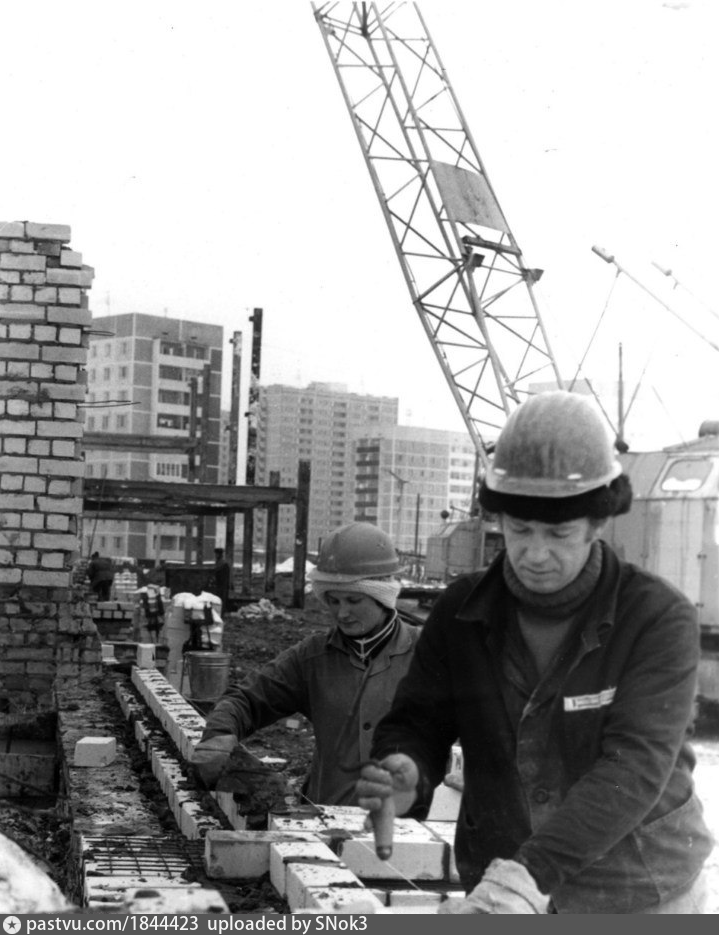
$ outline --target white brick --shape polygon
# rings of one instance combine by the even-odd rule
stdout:
[[[229,831],[221,830],[207,833],[205,840],[204,861],[207,874],[210,878],[253,878],[261,876],[270,870],[270,850],[273,845],[295,840],[298,844],[311,841],[311,836],[296,836],[270,831]]]
[[[357,890],[364,890],[363,885],[351,871],[339,866],[328,866],[298,863],[292,863],[287,866],[286,879],[286,900],[291,909],[300,908],[306,908],[311,906],[309,890],[318,890],[334,887],[350,888]]]
[[[288,867],[294,862],[312,863],[336,866],[346,869],[346,866],[326,844],[318,840],[306,844],[307,836],[300,836],[294,840],[286,840],[287,835],[282,835],[285,843],[273,843],[269,850],[269,869],[271,882],[280,895],[284,896],[286,892]]]
[[[143,669],[155,667],[155,645],[139,643],[137,646],[136,659],[137,666]]]
[[[449,881],[453,883],[459,883],[460,880],[456,865],[454,850],[454,842],[456,827],[456,823],[451,821],[432,821],[428,820],[422,823],[428,830],[446,843],[449,848]]]
[[[458,816],[462,798],[462,792],[455,788],[451,787],[444,782],[435,788],[431,807],[428,816],[428,821],[445,821],[456,822]]]
[[[305,892],[306,909],[313,913],[364,915],[375,914],[383,912],[383,904],[371,891],[342,887],[309,887]]]
[[[113,762],[116,756],[116,741],[114,737],[85,737],[78,741],[75,746],[73,765],[77,767],[100,767],[108,765]]]
[[[390,909],[395,909],[399,907],[412,907],[418,910],[426,911],[424,910],[436,911],[443,898],[443,894],[436,892],[432,892],[422,891],[418,889],[410,889],[406,890],[394,890],[389,893],[389,905]]]
[[[70,226],[62,224],[53,224],[30,222],[26,222],[26,231],[25,236],[27,239],[48,240],[64,242],[69,242],[71,238],[71,230]]]
[[[429,830],[416,821],[409,819],[396,819],[394,823],[394,837],[392,854],[389,861],[382,861],[375,855],[373,834],[355,835],[349,839],[339,842],[339,855],[361,879],[388,879],[443,880],[445,855],[447,850],[446,843],[437,839]]]
[[[121,912],[147,914],[160,914],[175,915],[179,913],[229,913],[229,907],[220,893],[214,890],[191,886],[180,887],[176,886],[162,887],[153,887],[143,886],[128,893],[121,907]]]
[[[367,813],[363,808],[347,806],[322,806],[321,814],[316,817],[304,817],[301,813],[296,817],[270,816],[271,826],[277,830],[291,830],[309,832],[328,835],[334,829],[340,828],[344,831],[352,833],[362,833]]]

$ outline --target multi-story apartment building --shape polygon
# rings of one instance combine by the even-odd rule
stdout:
[[[190,379],[198,378],[198,433],[205,427],[204,460],[198,464],[197,480],[217,484],[220,455],[220,398],[223,340],[222,326],[136,313],[128,313],[94,318],[88,356],[88,389],[85,431],[150,436],[187,436],[190,428]],[[83,548],[86,554],[91,547],[109,555],[145,558],[160,556],[168,560],[184,559],[185,524],[102,520],[86,515],[83,532]],[[180,481],[187,478],[188,458],[185,454],[91,449],[86,451],[86,476],[137,480]],[[215,522],[208,518],[205,525],[205,556],[211,558],[215,532]],[[210,377],[208,416],[202,420],[203,375],[208,364]]]
[[[361,426],[366,428],[397,424],[398,399],[352,393],[342,384],[313,383],[303,388],[275,384],[260,388],[257,424],[258,445],[256,483],[268,484],[270,472],[279,471],[281,486],[294,486],[297,481],[298,461],[311,461],[311,476],[308,539],[309,551],[315,551],[323,537],[340,525],[355,519],[354,458],[353,432]],[[278,529],[278,554],[281,559],[293,553],[295,533],[295,510],[289,507],[280,507]],[[259,512],[255,527],[257,546],[264,544],[265,519]]]
[[[355,434],[354,445],[356,462],[355,477],[355,519],[375,523],[387,532],[401,552],[424,554],[428,536],[436,532],[442,524],[442,512],[447,511],[456,518],[461,518],[470,512],[476,467],[475,449],[467,433],[409,426],[384,426],[375,430],[364,428]]]

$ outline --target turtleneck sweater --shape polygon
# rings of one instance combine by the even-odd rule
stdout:
[[[506,556],[503,565],[504,580],[516,603],[518,624],[521,634],[534,662],[539,679],[546,673],[573,628],[579,610],[595,589],[602,568],[602,555],[600,543],[596,540],[592,545],[588,559],[578,576],[564,588],[557,592],[546,594],[534,592],[522,584]]]

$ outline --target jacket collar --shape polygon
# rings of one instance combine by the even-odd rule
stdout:
[[[470,622],[475,621],[482,626],[487,638],[498,638],[504,626],[504,615],[501,610],[512,598],[504,581],[502,566],[505,554],[503,549],[472,588],[456,614],[457,619]],[[600,633],[613,626],[616,618],[617,595],[620,581],[620,565],[617,554],[601,539],[602,553],[602,570],[593,597],[587,610],[582,635],[584,650],[588,651],[600,645]]]
[[[380,658],[383,654],[392,655],[396,655],[403,654],[410,651],[413,646],[413,642],[410,632],[411,625],[399,619],[397,628],[392,637],[380,653]],[[347,646],[338,628],[334,626],[328,635],[327,640],[328,645],[341,650],[349,655],[354,655]],[[398,613],[395,610],[395,619]]]

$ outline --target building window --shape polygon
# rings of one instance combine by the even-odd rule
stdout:
[[[109,342],[104,345],[104,355],[105,357],[109,357],[111,356],[112,346],[110,342]]]
[[[183,369],[179,367],[175,367],[164,365],[160,365],[159,370],[159,377],[162,379],[181,381],[183,380]]]
[[[121,366],[118,371],[118,375],[120,379],[127,379],[128,375],[128,367],[126,366]]]
[[[103,380],[108,381],[111,379],[111,368],[107,367],[106,367],[104,368],[103,369]]]
[[[127,473],[127,467],[126,463],[122,462],[115,463],[115,477],[125,477]]]
[[[164,413],[158,413],[157,420],[157,428],[166,428],[179,430],[187,428],[189,424],[189,417],[178,414]]]
[[[201,345],[189,344],[185,346],[185,357],[204,360],[207,356],[207,348]]]
[[[120,551],[121,551],[123,546],[123,542],[122,537],[118,536],[114,537],[114,542],[115,550],[119,552]]]
[[[116,417],[116,429],[125,429],[127,426],[127,416],[123,414]]]
[[[101,430],[105,431],[109,430],[109,415],[103,415],[101,421]]]
[[[87,420],[87,427],[89,431],[93,431],[95,428],[95,417],[93,416],[89,416]]]
[[[158,462],[155,468],[155,476],[162,477],[187,478],[187,464],[176,462]]]
[[[161,403],[175,405],[190,405],[190,396],[189,392],[186,392],[174,390],[160,389],[158,392],[158,401]]]

